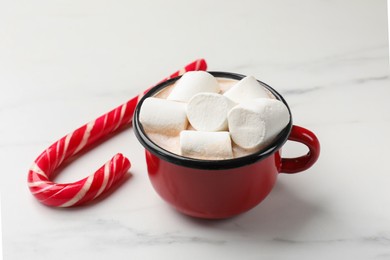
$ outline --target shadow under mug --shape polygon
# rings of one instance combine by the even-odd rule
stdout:
[[[219,219],[231,217],[244,212],[256,206],[271,192],[279,173],[295,173],[306,170],[314,164],[319,157],[320,149],[320,144],[315,134],[306,129],[292,124],[291,111],[286,102],[280,94],[268,85],[260,81],[261,85],[270,91],[275,97],[286,105],[290,113],[290,119],[289,123],[270,145],[258,152],[242,157],[225,160],[202,160],[185,157],[172,153],[163,149],[150,140],[146,134],[139,120],[140,109],[145,99],[154,95],[166,87],[171,85],[181,77],[177,77],[156,85],[140,100],[135,110],[133,124],[136,137],[145,148],[146,159],[149,178],[156,192],[167,202],[182,213],[195,217],[211,219]],[[281,158],[280,149],[287,140],[299,142],[307,146],[309,150],[308,154],[295,158]],[[238,74],[225,72],[208,72],[218,78],[225,78],[239,80],[246,76]]]

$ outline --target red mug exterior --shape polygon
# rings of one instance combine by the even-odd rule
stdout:
[[[139,103],[134,116],[134,124],[135,134],[145,148],[147,167],[150,180],[157,193],[167,202],[182,213],[195,217],[211,219],[219,219],[231,217],[249,210],[257,205],[271,192],[279,173],[294,173],[306,170],[314,164],[319,157],[320,149],[320,144],[315,134],[304,128],[292,124],[292,119],[277,139],[274,144],[257,154],[229,160],[215,161],[198,160],[175,155],[160,148],[148,139],[138,120],[139,110],[143,100],[178,79],[177,78],[166,83],[162,83],[151,90]],[[299,142],[307,146],[310,150],[307,154],[297,158],[281,158],[280,149],[287,140]],[[221,76],[235,79],[239,79],[245,76],[231,73],[219,72],[209,72],[216,76]],[[259,83],[268,88],[274,95],[288,106],[282,96],[263,82]]]

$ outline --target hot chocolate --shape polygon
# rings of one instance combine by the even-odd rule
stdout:
[[[313,133],[306,129],[292,125],[292,118],[287,104],[281,95],[271,87],[261,82],[252,85],[252,79],[238,87],[236,83],[229,91],[225,91],[223,96],[236,99],[238,104],[228,112],[228,129],[220,131],[181,130],[176,147],[180,146],[180,150],[175,153],[170,152],[158,145],[145,132],[148,127],[143,125],[140,119],[144,102],[149,98],[158,98],[154,95],[169,97],[169,93],[159,92],[181,78],[174,78],[160,84],[153,88],[141,98],[134,112],[134,127],[135,135],[145,148],[145,156],[149,178],[154,188],[163,199],[181,212],[192,216],[213,219],[230,217],[246,211],[260,203],[269,193],[274,185],[277,177],[281,172],[292,173],[299,172],[309,168],[317,160],[320,148],[318,140]],[[293,158],[283,158],[280,153],[281,148],[288,139],[304,144],[309,148],[309,152],[305,155]],[[256,147],[277,132],[273,126],[280,128],[279,133],[266,148],[254,152],[246,156],[225,160],[226,157],[232,157],[231,150],[235,147]],[[230,78],[242,81],[246,76],[227,72],[209,72],[215,77]],[[188,122],[182,119],[172,118],[170,114],[165,118],[178,128]],[[257,88],[269,90],[275,97],[259,97],[263,92],[257,93]],[[287,111],[272,101],[281,101],[287,108],[288,125],[283,126]],[[174,99],[186,99],[185,93],[176,93]],[[211,87],[200,92],[219,94],[214,92],[211,79]],[[167,111],[163,106],[156,105],[153,111]],[[164,128],[158,129],[164,142],[168,136],[164,136]],[[201,122],[201,127],[209,128],[208,122]],[[195,159],[200,155],[206,155],[206,159]],[[220,155],[218,159],[206,160],[216,155]],[[200,93],[192,89],[192,95],[196,96]],[[191,103],[192,97],[183,103],[187,105]],[[184,111],[179,105],[179,115]],[[220,143],[216,149],[212,149],[216,143]],[[158,117],[155,123],[162,124]],[[174,146],[172,141],[165,144]],[[209,114],[215,115],[212,108]],[[168,99],[169,102],[178,100]],[[152,127],[152,132],[157,129]],[[209,106],[209,101],[205,102]],[[192,127],[187,124],[187,128]]]
[[[199,150],[206,149],[204,148],[194,147],[195,152],[188,152],[187,148],[182,148],[183,144],[188,144],[187,140],[180,140],[180,133],[177,131],[170,131],[166,130],[158,131],[154,131],[153,128],[143,127],[146,134],[155,144],[168,151],[176,154],[199,159],[213,160],[218,159],[228,159],[242,157],[256,152],[268,143],[261,144],[254,147],[243,147],[235,143],[233,138],[231,145],[231,152],[225,150],[219,154],[205,152],[207,149],[202,152]],[[231,108],[238,104],[244,103],[248,103],[251,98],[261,97],[276,101],[274,97],[269,90],[263,87],[252,77],[246,77],[245,79],[240,81],[228,78],[215,78],[218,85],[218,89],[216,93],[211,93],[207,96],[215,96],[228,97],[228,98],[232,104]],[[174,89],[182,86],[176,86],[181,83],[179,80],[155,94],[153,98],[174,102],[170,100],[172,96],[171,94]],[[203,129],[197,129],[191,124],[191,120],[185,121],[185,127],[181,130],[193,130],[186,133],[183,138],[187,137],[188,133],[194,133],[194,130],[203,131]],[[175,116],[176,118],[182,115],[183,111],[176,110],[176,112],[168,111],[169,116]],[[220,133],[221,137],[219,140],[223,139],[223,135],[228,129],[226,123],[226,129],[222,129],[215,130],[215,133]],[[206,140],[204,138],[204,142],[209,142],[213,139],[218,141],[218,137],[214,134],[210,134],[211,138]],[[246,84],[246,90],[245,92],[240,89],[240,84]],[[186,101],[176,101],[180,104],[189,104],[187,99]],[[198,95],[205,95],[209,92],[202,92]],[[166,114],[163,116],[159,116],[163,122]],[[221,144],[214,143],[214,147],[217,145],[221,146]],[[163,111],[159,110],[158,113],[164,113]],[[215,87],[211,87],[212,91],[214,91]],[[174,92],[175,97],[179,95]],[[254,90],[248,89],[248,86],[253,89]],[[189,111],[187,111],[187,116],[189,116]]]

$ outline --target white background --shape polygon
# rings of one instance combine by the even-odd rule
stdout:
[[[360,158],[356,144],[377,155],[377,162],[385,161],[388,142],[384,138],[389,126],[380,113],[370,113],[376,109],[388,112],[385,72],[388,68],[383,65],[383,55],[389,53],[380,48],[372,50],[371,46],[381,46],[385,27],[378,20],[381,1],[296,1],[296,5],[284,1],[264,2],[251,9],[248,1],[235,5],[227,1],[218,2],[227,6],[224,13],[212,12],[220,6],[205,1],[187,6],[178,1],[171,1],[171,8],[167,8],[168,1],[121,7],[117,2],[93,1],[1,1],[0,6],[0,69],[1,105],[10,110],[0,118],[7,128],[0,129],[2,176],[1,180],[3,225],[6,259],[33,259],[99,257],[118,259],[122,256],[143,258],[184,256],[202,258],[223,256],[237,258],[237,248],[244,250],[248,258],[303,259],[388,259],[389,221],[388,199],[387,184],[389,179],[379,174],[380,165],[373,165],[372,179],[366,177],[366,164],[358,159],[351,160],[355,165],[350,176],[335,176],[333,163],[345,173],[351,169],[337,163],[340,158],[348,160],[340,150],[348,148],[350,157]],[[26,170],[38,153],[53,141],[127,99],[189,61],[199,57],[207,58],[210,69],[252,74],[279,89],[290,102],[297,123],[310,128],[322,136],[323,150],[321,161],[305,174],[281,177],[275,192],[260,206],[235,220],[217,224],[189,220],[175,213],[161,202],[141,176],[145,167],[139,163],[143,158],[134,154],[130,147],[125,150],[138,165],[134,165],[134,175],[123,188],[93,207],[72,211],[51,210],[40,205],[30,196],[23,182]],[[58,181],[74,181],[99,165],[126,143],[134,144],[135,140],[122,134],[72,165],[59,176]],[[371,131],[373,125],[384,127],[372,137],[378,141],[375,150],[362,134]],[[286,213],[292,219],[301,216],[300,210],[305,211],[305,223],[290,221],[272,213]],[[128,244],[124,243],[128,235],[121,225],[138,231]],[[355,140],[344,138],[338,147],[333,128]],[[376,99],[367,110],[360,110],[364,97]],[[190,244],[193,237],[210,239],[211,244]],[[337,93],[351,96],[347,107]],[[284,204],[283,195],[291,195],[292,206]],[[317,96],[310,88],[317,86],[325,86]],[[320,109],[330,99],[334,110]],[[354,111],[370,119],[360,123]],[[256,218],[265,221],[269,227],[260,228]],[[80,237],[89,235],[94,244],[90,245]],[[226,238],[226,248],[219,246],[218,241]],[[299,207],[288,212],[277,207]],[[319,19],[318,28],[312,28],[310,23]],[[299,153],[301,148],[290,146],[293,153]],[[168,39],[169,44],[165,43],[157,44],[162,39]],[[356,124],[341,127],[346,121]],[[270,210],[270,215],[262,214],[262,210]],[[339,87],[338,92],[327,86]],[[109,243],[117,238],[118,245]],[[293,90],[305,93],[298,96]],[[176,48],[185,44],[190,48]],[[49,128],[44,118],[51,122]],[[365,203],[364,211],[359,204]],[[224,34],[215,34],[220,29]]]

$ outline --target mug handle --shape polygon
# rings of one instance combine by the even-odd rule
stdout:
[[[305,155],[299,157],[291,158],[281,158],[281,164],[280,173],[287,173],[291,174],[303,171],[311,167],[317,160],[319,156],[320,152],[320,144],[318,139],[314,133],[304,128],[299,126],[293,125],[291,132],[288,138],[288,140],[302,143],[309,148],[309,152]]]

